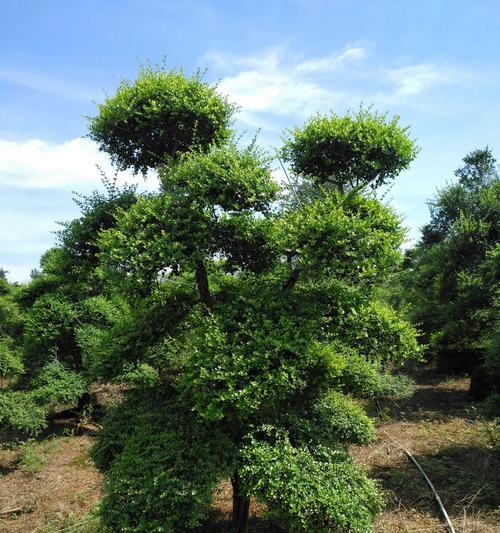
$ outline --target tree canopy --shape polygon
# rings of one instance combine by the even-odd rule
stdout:
[[[183,153],[193,149],[206,150],[213,144],[221,144],[230,137],[230,120],[234,107],[218,95],[215,87],[204,82],[200,71],[187,78],[180,69],[167,70],[152,66],[142,67],[134,83],[123,80],[115,95],[106,99],[104,103],[99,105],[99,114],[95,117],[90,118],[89,137],[98,143],[101,149],[107,152],[120,170],[131,168],[136,172],[146,173],[148,169],[155,169],[170,158],[176,158]]]
[[[217,483],[229,477],[233,490],[233,530],[246,532],[251,495],[265,504],[291,531],[365,533],[384,504],[376,485],[348,455],[349,444],[368,444],[374,437],[374,424],[363,408],[363,400],[411,395],[411,381],[395,373],[407,360],[421,356],[415,328],[378,297],[378,286],[401,262],[400,246],[405,235],[397,215],[363,188],[375,189],[393,179],[414,157],[417,149],[397,120],[365,109],[343,117],[318,115],[288,135],[281,153],[290,166],[297,189],[287,190],[273,178],[273,158],[253,144],[241,147],[230,128],[234,106],[198,73],[188,77],[181,71],[147,66],[133,82],[122,81],[115,95],[106,98],[90,121],[90,135],[120,168],[144,173],[153,168],[160,177],[159,191],[139,195],[134,188],[118,189],[113,181],[105,181],[106,192],[80,198],[81,216],[63,225],[57,246],[45,253],[31,282],[16,293],[15,301],[23,315],[23,375],[14,386],[0,391],[0,424],[31,432],[40,431],[51,408],[84,397],[92,380],[125,383],[124,401],[109,409],[92,455],[97,466],[106,474],[105,494],[100,509],[104,531],[173,532],[204,527]]]
[[[394,179],[402,170],[406,169],[417,154],[417,149],[407,134],[408,129],[398,125],[399,117],[388,118],[386,114],[381,114],[361,108],[355,113],[339,116],[334,114],[326,115],[316,115],[309,119],[302,128],[297,127],[285,135],[282,153],[285,160],[289,162],[294,173],[316,185],[332,186],[342,191],[369,184],[376,188]]]
[[[156,166],[161,177],[161,191],[142,196],[126,210],[119,211],[115,226],[100,233],[98,243],[101,265],[113,290],[127,298],[127,312],[102,335],[102,342],[96,349],[96,372],[104,378],[135,375],[138,379],[127,400],[110,413],[93,454],[100,468],[107,472],[107,492],[101,509],[105,525],[123,531],[171,531],[200,525],[208,510],[214,485],[223,477],[231,478],[234,495],[233,519],[235,531],[246,531],[250,495],[255,495],[281,516],[283,521],[299,531],[369,531],[372,519],[382,505],[374,483],[348,458],[347,444],[369,442],[373,437],[373,424],[355,398],[373,398],[408,393],[408,383],[387,370],[419,354],[415,330],[375,297],[375,286],[398,264],[403,233],[397,217],[377,200],[348,189],[358,185],[379,185],[394,177],[416,155],[412,142],[396,121],[366,110],[353,117],[325,119],[324,142],[329,146],[356,145],[347,161],[337,148],[325,155],[302,151],[299,129],[285,147],[294,171],[319,184],[314,196],[293,204],[272,177],[270,159],[253,145],[241,148],[215,127],[200,138],[198,128],[184,126],[192,107],[207,114],[199,122],[212,121],[213,109],[232,108],[206,84],[192,93],[194,101],[171,96],[170,82],[182,88],[193,82],[179,73],[141,72],[135,83],[123,83],[115,96],[107,99],[91,122],[91,134],[122,168],[129,167],[137,171]],[[95,136],[96,126],[106,122],[117,106],[130,101],[141,130],[138,143],[135,131],[109,129],[109,138]],[[230,113],[216,123],[227,128]],[[133,156],[121,150],[123,145],[133,148]],[[306,138],[315,119],[304,128]],[[136,94],[141,94],[140,107],[136,106]]]

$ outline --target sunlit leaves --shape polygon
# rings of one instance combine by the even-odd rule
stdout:
[[[290,163],[293,171],[307,180],[319,185],[331,186],[343,192],[351,188],[370,184],[374,188],[384,184],[395,178],[401,171],[407,168],[416,155],[417,151],[412,140],[407,135],[408,128],[399,127],[397,116],[389,120],[385,114],[379,114],[363,108],[353,114],[348,114],[342,117],[334,114],[313,116],[302,128],[295,128],[286,136],[283,151],[284,158]]]
[[[98,116],[90,118],[89,137],[99,144],[100,149],[108,153],[119,170],[130,168],[137,172],[146,173],[148,169],[155,168],[167,162],[168,158],[176,158],[181,154],[193,149],[207,150],[210,145],[224,143],[231,135],[229,127],[234,107],[216,92],[216,88],[204,82],[200,72],[188,77],[180,70],[166,70],[161,67],[143,67],[134,82],[122,81],[115,95],[106,99],[99,107]]]

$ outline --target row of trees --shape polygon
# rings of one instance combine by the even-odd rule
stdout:
[[[492,284],[498,239],[480,220],[498,209],[498,176],[487,170],[477,180],[473,170],[463,170],[462,193],[446,192],[437,201],[421,244],[408,256],[402,274],[400,246],[404,237],[399,218],[375,196],[377,188],[392,181],[416,157],[415,145],[398,121],[365,109],[345,116],[314,116],[303,126],[287,132],[279,154],[292,174],[286,187],[273,178],[271,157],[252,145],[239,147],[230,126],[235,108],[198,74],[187,78],[181,71],[145,68],[133,83],[124,81],[90,121],[90,136],[110,156],[118,169],[145,173],[154,168],[161,180],[156,193],[138,194],[134,187],[118,188],[113,180],[104,180],[106,191],[77,199],[82,216],[62,226],[57,246],[45,253],[31,283],[17,288],[0,279],[0,371],[11,383],[0,391],[0,424],[29,432],[39,431],[58,404],[87,404],[90,383],[112,381],[126,384],[125,401],[109,410],[92,457],[106,476],[106,491],[101,507],[103,527],[113,531],[177,531],[194,529],[205,521],[217,483],[229,477],[233,488],[233,530],[246,532],[251,495],[266,503],[284,525],[295,531],[367,532],[383,503],[376,486],[348,457],[348,444],[367,444],[374,436],[373,423],[363,410],[363,400],[411,395],[411,382],[393,371],[422,355],[415,328],[381,297],[384,280],[398,278],[412,301],[411,317],[422,326],[427,344],[441,357],[463,343],[447,344],[463,326],[450,320],[456,292],[476,297],[481,288],[483,325],[470,350],[492,345],[494,318]],[[477,237],[464,237],[467,226],[483,233],[481,257],[467,270],[457,250]],[[452,292],[449,271],[442,273],[446,250],[453,250],[457,268]],[[477,224],[465,221],[453,195],[461,197]],[[431,306],[448,290],[447,300]]]

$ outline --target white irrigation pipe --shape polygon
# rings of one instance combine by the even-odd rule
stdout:
[[[421,473],[425,479],[428,485],[432,491],[435,499],[436,500],[445,519],[447,527],[448,527],[451,533],[456,533],[448,514],[438,494],[431,481],[421,466],[410,452],[386,433],[384,432],[390,440],[396,444],[412,461]]]

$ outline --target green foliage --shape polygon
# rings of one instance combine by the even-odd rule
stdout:
[[[235,145],[230,144],[225,146],[212,148],[208,153],[198,152],[189,152],[180,156],[178,162],[162,169],[161,178],[163,189],[172,192],[179,203],[183,203],[184,198],[205,208],[217,208],[226,211],[239,211],[253,209],[258,211],[268,209],[270,202],[274,200],[278,191],[278,187],[271,176],[269,166],[269,157],[260,152],[253,144],[240,151]]]
[[[417,331],[410,323],[401,319],[393,309],[375,300],[348,310],[339,321],[338,328],[342,331],[349,345],[355,346],[358,353],[368,360],[375,362],[382,363],[385,367],[390,364],[397,365],[409,359],[418,359],[421,355],[422,350],[417,341]]]
[[[190,330],[182,342],[182,352],[186,362],[180,384],[192,399],[194,409],[204,418],[221,419],[233,412],[243,418],[257,414],[264,405],[274,404],[289,397],[306,386],[308,371],[314,363],[313,354],[306,348],[320,326],[321,319],[313,314],[314,310],[299,293],[280,293],[280,286],[256,286],[252,277],[247,280],[240,277],[231,284],[221,304],[214,308],[214,315],[198,319],[198,326]],[[239,297],[232,299],[231,292]]]
[[[173,158],[193,149],[207,150],[212,144],[222,144],[230,137],[229,124],[234,107],[217,94],[216,87],[206,84],[199,72],[189,77],[185,76],[181,70],[169,70],[150,66],[142,68],[134,83],[123,80],[114,96],[106,98],[103,104],[98,105],[99,111],[98,117],[90,118],[90,138],[98,143],[101,149],[111,155],[113,161],[120,170],[131,168],[136,172],[146,173],[148,169],[155,168]]]
[[[500,375],[500,329],[498,329],[493,333],[485,358],[485,365],[487,369],[491,372],[495,374]]]
[[[13,340],[18,341],[22,335],[24,319],[23,313],[15,301],[17,294],[17,290],[15,293],[9,286],[9,292],[6,293],[0,296],[0,336],[8,336]]]
[[[412,319],[420,324],[432,355],[437,356],[439,365],[443,370],[470,371],[481,363],[498,320],[499,307],[500,253],[500,182],[491,152],[487,149],[474,151],[464,158],[465,166],[455,172],[460,181],[443,189],[431,203],[431,222],[423,228],[422,240],[408,257],[407,272],[401,277],[402,289],[408,303]]]
[[[318,186],[324,185],[333,187],[340,191],[369,184],[374,188],[383,185],[396,177],[398,173],[407,168],[416,155],[417,151],[412,140],[407,135],[408,128],[401,128],[398,124],[398,116],[388,120],[386,114],[380,114],[361,108],[358,112],[341,117],[334,114],[329,116],[317,115],[313,117],[301,128],[295,128],[285,138],[284,147],[282,151],[284,159],[290,163],[293,171],[300,176]]]
[[[56,357],[72,366],[77,364],[74,331],[77,318],[76,306],[65,298],[54,293],[45,295],[36,300],[26,315],[25,336],[25,355],[28,368],[32,372],[38,370],[48,361]]]
[[[344,453],[333,451],[329,448],[317,447],[312,451],[304,447],[294,447],[286,434],[271,427],[265,427],[242,449],[243,465],[240,473],[247,493],[255,494],[258,499],[267,503],[271,510],[277,512],[292,531],[317,533],[331,531],[347,533],[352,532],[360,533],[372,531],[371,524],[373,517],[382,509],[382,502],[374,483],[368,479]]]
[[[52,264],[43,265],[45,274],[54,274],[62,277],[67,284],[70,280],[70,276],[82,281],[92,281],[94,294],[99,279],[95,269],[99,265],[97,240],[99,233],[114,226],[116,216],[120,211],[129,209],[136,202],[136,186],[125,186],[122,190],[117,186],[116,179],[108,179],[104,175],[102,181],[105,188],[105,194],[95,191],[89,196],[80,196],[74,199],[81,211],[81,216],[69,222],[62,223],[63,229],[58,232],[61,260],[52,261]]]
[[[12,347],[12,340],[8,337],[0,337],[0,378],[11,376],[15,376],[24,373],[24,368],[21,356],[20,351]]]
[[[18,287],[11,284],[0,276],[0,387],[4,386],[3,377],[13,377],[23,373],[24,369],[21,350],[23,327],[24,329],[24,316],[16,300],[19,291]]]
[[[395,214],[374,199],[369,199],[357,194],[343,195],[336,191],[324,191],[321,197],[293,211],[281,222],[285,250],[290,250],[301,259],[299,265],[304,267],[308,273],[345,280],[351,283],[372,283],[395,267],[400,257],[398,249],[403,239],[404,233]]]
[[[386,398],[404,398],[412,395],[414,390],[412,381],[406,376],[397,376],[387,373],[381,373],[378,363],[369,361],[364,357],[355,352],[346,354],[344,365],[339,375],[334,377],[334,382],[337,388],[356,397],[369,399]]]
[[[38,405],[29,393],[18,391],[4,390],[0,390],[0,428],[9,428],[30,434],[35,434],[45,428],[47,424],[46,419],[47,411],[46,407]]]
[[[107,328],[87,317],[75,331],[76,342],[93,376],[135,383],[136,391],[110,413],[93,454],[97,465],[107,472],[106,494],[101,511],[104,525],[115,531],[176,531],[198,527],[206,515],[214,486],[221,476],[231,477],[235,492],[234,515],[239,517],[238,503],[253,494],[267,502],[293,530],[365,532],[382,505],[375,486],[351,462],[345,452],[350,443],[368,443],[373,436],[373,424],[353,398],[402,394],[403,383],[390,376],[389,369],[419,354],[415,330],[390,309],[376,302],[375,289],[398,265],[403,234],[399,220],[390,209],[352,189],[371,184],[373,188],[394,178],[415,156],[413,143],[395,119],[362,110],[352,117],[314,118],[286,142],[284,152],[303,185],[309,183],[312,193],[297,195],[297,202],[279,194],[267,157],[252,145],[242,150],[231,144],[228,123],[233,108],[199,77],[186,78],[181,72],[144,68],[134,84],[125,82],[99,109],[99,116],[91,121],[91,135],[120,168],[143,172],[155,167],[161,178],[161,191],[140,196],[126,209],[119,210],[112,225],[97,235],[97,270],[109,284],[106,290],[124,300]],[[255,428],[276,428],[273,433]],[[239,493],[243,479],[246,493]]]
[[[101,235],[102,259],[110,270],[142,293],[148,291],[164,278],[163,273],[174,275],[195,269],[196,265],[208,258],[225,257],[227,262],[226,268],[234,270],[240,267],[250,268],[256,272],[265,268],[273,254],[267,242],[270,229],[264,214],[268,216],[271,203],[277,196],[278,188],[273,181],[267,160],[252,146],[240,151],[231,146],[214,148],[207,153],[190,153],[181,157],[179,161],[162,171],[163,193],[140,197],[136,205],[120,217],[118,227]],[[256,217],[257,212],[263,217]]]
[[[156,388],[133,394],[128,401],[114,409],[104,423],[104,429],[99,442],[93,452],[93,456],[99,466],[108,470],[106,481],[106,495],[102,503],[101,511],[103,523],[113,531],[148,532],[173,532],[192,529],[199,525],[208,513],[215,484],[227,468],[227,447],[223,435],[215,435],[209,427],[197,423],[183,405],[165,401]]]
[[[87,383],[81,374],[67,369],[60,361],[54,360],[45,364],[44,366],[35,378],[31,380],[32,398],[41,405],[53,406],[53,405],[70,403],[79,399],[87,390]]]
[[[500,393],[496,393],[491,395],[482,403],[481,408],[482,413],[488,418],[500,418]]]
[[[336,448],[340,444],[350,443],[355,444],[367,444],[374,439],[374,426],[372,421],[366,414],[363,408],[346,395],[332,390],[329,390],[314,400],[310,406],[288,411],[286,419],[283,424],[289,431],[294,440],[301,442],[308,442],[316,446],[320,444]]]
[[[113,227],[117,213],[130,207],[135,201],[135,187],[126,187],[122,190],[116,186],[116,181],[104,179],[105,194],[95,192],[90,197],[81,197],[77,202],[82,212],[80,217],[66,224],[59,234],[60,246],[50,249],[40,259],[41,270],[33,273],[32,281],[24,287],[7,286],[0,299],[0,377],[21,374],[24,366],[24,376],[14,382],[10,380],[9,386],[15,385],[16,392],[5,390],[2,424],[35,434],[45,426],[43,419],[57,404],[76,404],[86,393],[89,380],[97,374],[97,364],[105,350],[104,333],[121,318],[124,311],[120,297],[103,296],[103,278],[100,272],[96,243],[99,232]],[[16,406],[13,398],[20,398]],[[19,307],[25,308],[24,316]]]
[[[494,180],[498,179],[498,169],[496,163],[496,159],[494,158],[490,149],[488,147],[474,150],[463,158],[464,166],[456,170],[455,174],[459,179],[459,183],[468,189],[476,189],[490,185]]]

